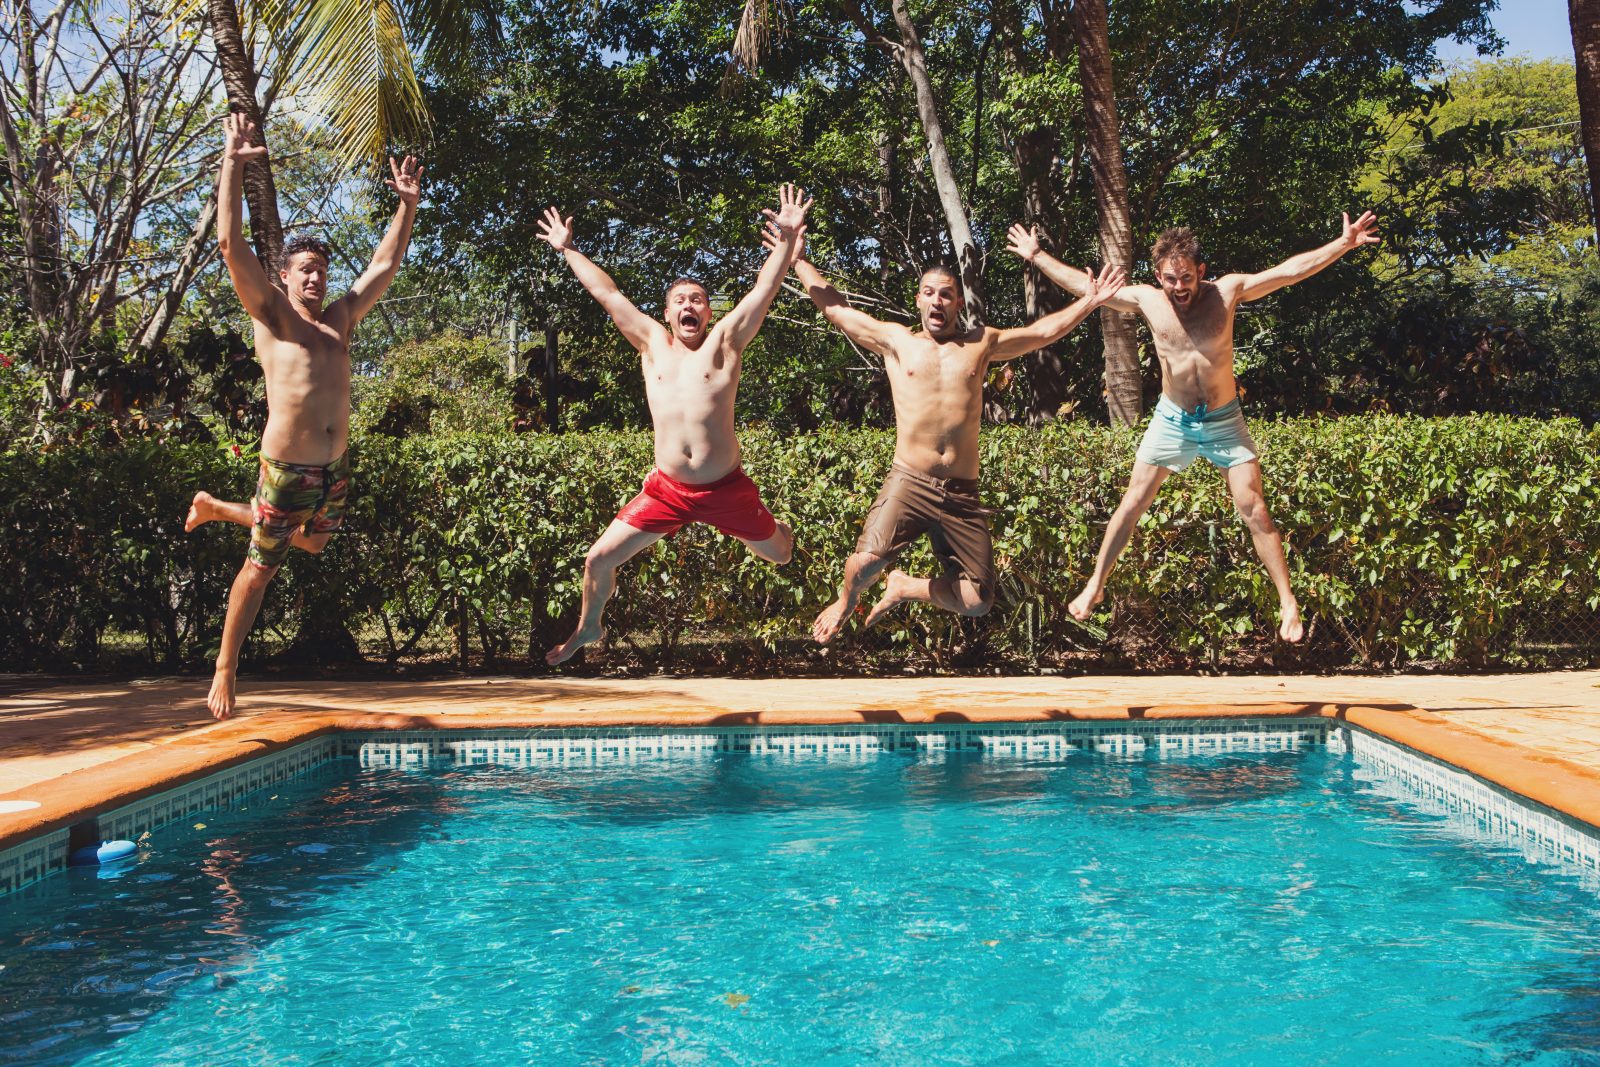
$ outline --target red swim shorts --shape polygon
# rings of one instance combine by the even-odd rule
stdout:
[[[710,484],[687,484],[674,480],[656,468],[646,479],[641,492],[616,515],[618,520],[643,531],[671,535],[688,523],[698,522],[710,525],[726,535],[748,541],[763,541],[774,535],[777,522],[761,500],[755,484],[739,466],[727,475]]]

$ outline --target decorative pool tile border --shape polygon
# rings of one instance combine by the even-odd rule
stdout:
[[[1134,759],[1214,754],[1295,751],[1320,744],[1352,756],[1356,777],[1381,793],[1456,819],[1462,831],[1519,848],[1529,860],[1568,863],[1600,886],[1600,831],[1463,771],[1355,726],[1324,719],[1254,719],[1244,718],[1147,722],[976,724],[863,724],[731,727],[666,730],[654,727],[480,731],[356,732],[319,738],[98,816],[101,839],[129,839],[206,811],[226,809],[253,792],[350,758],[366,769],[419,768],[432,765],[587,766],[735,753],[791,758],[855,760],[886,753],[977,752],[1000,758],[1061,758],[1084,752]],[[69,831],[60,830],[0,853],[0,895],[11,892],[66,868]]]
[[[363,768],[421,768],[438,764],[528,766],[572,765],[595,766],[664,758],[702,757],[730,753],[797,758],[858,759],[890,752],[910,753],[977,752],[996,757],[1055,758],[1086,752],[1130,758],[1296,750],[1325,743],[1331,727],[1327,719],[1307,719],[1168,721],[1145,723],[1075,723],[967,724],[865,724],[696,728],[676,730],[656,728],[585,728],[501,731],[429,731],[343,735],[343,754],[356,758]]]
[[[1445,815],[1464,832],[1519,849],[1529,861],[1558,861],[1571,864],[1600,885],[1600,831],[1458,768],[1357,727],[1341,725],[1330,731],[1327,743],[1332,750],[1349,752],[1356,762],[1355,778],[1379,793],[1412,803],[1434,814]]]
[[[323,737],[259,758],[97,816],[100,840],[134,840],[141,834],[206,811],[232,808],[235,802],[260,789],[302,775],[341,758],[338,738]],[[66,868],[70,831],[63,829],[0,853],[0,895],[9,893]]]

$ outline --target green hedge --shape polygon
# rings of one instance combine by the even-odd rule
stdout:
[[[795,561],[775,569],[702,527],[665,541],[627,567],[607,618],[611,638],[577,667],[799,672],[895,667],[950,670],[1236,666],[1550,665],[1596,662],[1600,649],[1600,434],[1569,420],[1360,418],[1256,423],[1270,508],[1282,528],[1311,636],[1295,651],[1273,644],[1275,597],[1218,473],[1203,464],[1169,480],[1111,581],[1109,613],[1082,627],[1066,614],[1129,472],[1136,435],[1073,423],[984,430],[983,494],[993,516],[1002,592],[990,617],[965,621],[919,606],[868,635],[851,630],[827,654],[803,640],[813,617],[828,600],[893,451],[889,432],[845,429],[783,439],[759,427],[743,431],[747,465],[774,511],[797,530]],[[534,662],[570,629],[577,612],[583,553],[649,470],[650,440],[642,433],[392,439],[370,436],[356,443],[356,483],[347,528],[320,558],[295,553],[275,584],[249,654],[259,656],[299,635],[351,631],[365,655],[393,662],[424,655],[493,664]],[[111,451],[77,448],[0,456],[0,661],[12,669],[94,663],[107,643],[159,667],[201,664],[214,654],[227,589],[247,543],[244,529],[214,524],[191,536],[181,531],[188,498],[201,486],[244,500],[254,480],[250,459],[210,448],[140,446]],[[930,564],[922,547],[906,557],[912,569]]]

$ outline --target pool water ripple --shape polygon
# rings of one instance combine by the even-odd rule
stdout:
[[[1346,757],[1315,749],[1292,753],[1140,760],[1083,757],[1049,762],[893,754],[845,764],[731,755],[600,769],[366,772],[272,788],[278,799],[162,834],[121,878],[73,871],[0,901],[0,1062],[55,1063],[793,1063],[818,1064],[1595,1063],[1600,1045],[1600,908],[1576,876],[1537,866],[1358,782]]]

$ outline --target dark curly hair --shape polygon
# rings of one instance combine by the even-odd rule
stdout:
[[[1151,251],[1151,263],[1153,268],[1159,270],[1163,262],[1172,257],[1185,258],[1198,265],[1206,262],[1198,239],[1188,227],[1165,229],[1158,237]]]
[[[307,235],[300,235],[285,243],[278,257],[276,266],[279,271],[287,270],[290,262],[295,255],[302,252],[311,252],[320,256],[326,264],[331,260],[331,250],[323,240]]]

